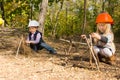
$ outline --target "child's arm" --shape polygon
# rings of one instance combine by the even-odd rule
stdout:
[[[32,41],[33,40],[29,40],[29,37],[27,38],[26,43],[31,43],[35,44],[39,43],[41,36],[39,32],[36,37],[36,40]]]
[[[26,43],[30,44],[28,43],[30,43],[29,37],[27,37]]]
[[[106,36],[102,36],[96,33],[92,33],[91,35],[93,39],[94,38],[97,39],[104,43],[107,43],[108,42],[108,38]]]
[[[99,34],[95,33],[91,33],[91,37],[99,40],[101,39],[101,36]]]

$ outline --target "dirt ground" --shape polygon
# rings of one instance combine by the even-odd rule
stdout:
[[[76,50],[76,45],[71,47],[73,48],[71,50],[68,54],[67,52],[69,48],[69,44],[68,43],[57,40],[54,40],[46,38],[45,39],[46,42],[57,50],[58,54],[56,55],[49,54],[49,52],[44,49],[38,52],[39,53],[34,53],[31,55],[29,55],[29,53],[24,54],[22,53],[16,54],[17,52],[17,48],[20,41],[20,37],[22,33],[19,33],[18,30],[14,30],[4,29],[6,30],[1,30],[0,42],[0,80],[120,80],[120,56],[119,51],[120,53],[119,47],[120,49],[120,44],[118,43],[116,43],[116,47],[117,49],[116,53],[117,57],[116,61],[116,65],[113,66],[100,62],[99,66],[100,70],[99,72],[96,67],[94,61],[92,66],[90,66],[89,61],[89,51],[87,47],[88,46],[80,45]]]

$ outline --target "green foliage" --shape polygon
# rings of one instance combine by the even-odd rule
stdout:
[[[40,0],[4,0],[4,4],[5,18],[7,22],[7,26],[8,25],[11,27],[26,27],[28,23],[28,19],[29,20],[31,16],[31,11],[30,13],[31,9],[31,3],[34,9],[32,13],[33,16],[35,16],[34,13],[39,11],[39,6],[38,5],[40,2]],[[34,20],[36,17],[33,17]]]
[[[57,32],[55,33],[57,37],[68,36],[74,35],[78,35],[82,33],[83,26],[84,14],[84,0],[53,0],[49,0],[48,12],[47,12],[45,24],[45,35],[48,36],[52,36],[54,32],[54,30]],[[5,18],[7,22],[8,26],[13,27],[27,27],[28,23],[28,21],[31,17],[31,7],[33,10],[32,15],[32,19],[34,19],[38,20],[39,12],[39,4],[40,2],[41,4],[42,0],[4,0]],[[95,31],[96,27],[95,20],[97,15],[102,11],[102,7],[103,3],[102,0],[87,0],[87,7],[86,5],[87,11],[86,17],[87,21],[86,24],[85,33],[87,33],[87,34],[92,32]],[[120,26],[119,28],[120,22],[119,18],[120,16],[120,0],[106,0],[105,5],[104,7],[105,11],[109,12],[112,16],[114,20],[114,24],[113,28],[114,32],[116,35],[120,34]],[[60,11],[61,6],[60,6],[62,1],[64,1],[62,9]],[[58,13],[59,9],[60,10],[59,15]],[[1,11],[0,11],[1,14],[3,12]],[[1,3],[2,0],[0,0]]]
[[[65,36],[77,35],[81,34],[83,26],[83,21],[84,17],[83,19],[84,13],[84,0],[80,1],[82,0],[78,0],[72,1],[74,0],[67,0],[69,1],[64,1],[63,9],[61,11],[58,17],[57,21],[56,36],[60,37]],[[96,25],[95,23],[96,17],[102,10],[102,6],[103,2],[93,0],[86,2],[88,3],[87,6],[87,13],[86,15],[87,19],[85,31],[86,34],[93,32],[97,31],[96,30]],[[54,25],[55,27],[56,21],[57,13],[60,7],[60,3],[55,2],[50,6],[49,6],[48,10],[48,14],[46,20],[45,31],[46,35],[53,35]],[[118,9],[120,6],[116,6],[114,9],[114,12],[111,11],[111,12],[115,14],[113,16],[110,12],[110,10],[113,9],[109,7],[108,2],[106,2],[105,5],[105,11],[109,12],[112,16],[115,22],[114,26],[113,28],[115,33],[118,34],[120,30],[119,26],[120,24],[119,20],[120,14],[119,15],[120,10],[119,12],[120,9]],[[116,5],[120,2],[118,1],[112,1],[110,2],[115,4],[113,5]],[[66,11],[67,8],[67,13]]]

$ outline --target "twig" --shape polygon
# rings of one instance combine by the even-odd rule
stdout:
[[[98,65],[99,65],[99,59],[97,53],[96,55],[93,49],[92,38],[90,34],[90,40],[91,44],[90,44],[92,48],[93,52],[96,57]]]
[[[19,43],[16,54],[16,58],[18,56],[19,52],[23,39],[23,34],[22,37]]]
[[[72,40],[70,40],[70,44],[69,47],[68,52],[70,55],[70,52],[72,48]]]
[[[73,44],[77,44],[88,45],[85,43],[83,43],[72,41]],[[69,43],[71,43],[70,40],[60,39],[62,41]]]
[[[98,70],[99,70],[98,62],[96,57],[95,56],[92,45],[92,44],[91,42],[91,46],[89,40],[88,41],[87,37],[85,37],[87,43],[92,55],[94,60],[95,60],[95,63]]]
[[[92,66],[92,52],[90,50],[90,63]],[[89,34],[90,38],[90,42],[88,43],[90,43],[90,47],[92,47],[93,46],[92,41],[92,39],[90,35]]]

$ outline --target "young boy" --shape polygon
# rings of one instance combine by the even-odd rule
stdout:
[[[53,54],[57,54],[57,53],[53,48],[46,44],[42,38],[42,33],[38,31],[39,23],[35,20],[31,20],[28,25],[29,29],[29,33],[28,38],[27,37],[26,43],[29,43],[30,44],[30,48],[37,52],[39,50],[43,49],[44,48],[49,51],[49,52]]]

